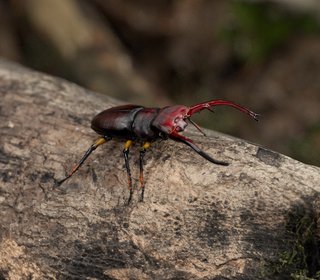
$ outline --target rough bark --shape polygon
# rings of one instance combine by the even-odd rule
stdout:
[[[319,270],[319,233],[317,229],[319,210],[320,171],[317,167],[306,165],[285,156],[239,139],[209,131],[206,138],[191,130],[189,134],[200,146],[214,157],[232,163],[227,167],[214,165],[206,161],[182,144],[169,141],[154,144],[145,157],[145,167],[146,189],[144,202],[138,202],[138,146],[131,150],[131,166],[136,190],[131,204],[127,206],[128,190],[122,154],[123,143],[112,141],[98,148],[84,166],[58,189],[53,189],[54,183],[65,175],[64,164],[70,169],[97,136],[90,128],[90,120],[97,112],[117,104],[115,100],[86,90],[68,82],[26,69],[8,62],[0,61],[0,123],[1,127],[0,150],[0,235],[0,278],[11,279],[232,279],[273,279],[294,273],[304,273],[311,277]]]

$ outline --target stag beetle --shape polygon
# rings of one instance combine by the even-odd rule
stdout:
[[[197,104],[190,107],[182,105],[169,106],[161,108],[148,108],[138,105],[123,105],[110,108],[103,111],[94,117],[91,123],[91,127],[97,134],[102,135],[90,147],[68,175],[57,183],[60,185],[74,174],[97,147],[114,138],[126,141],[124,147],[123,151],[128,179],[128,186],[130,192],[128,202],[130,202],[133,193],[132,184],[132,179],[129,164],[129,150],[134,141],[142,143],[140,151],[140,177],[139,177],[141,192],[141,201],[143,200],[144,192],[143,165],[143,160],[146,150],[150,147],[151,143],[157,140],[166,140],[169,138],[175,141],[181,142],[191,147],[194,151],[207,160],[215,164],[227,166],[228,163],[214,159],[202,150],[190,139],[180,134],[188,126],[187,119],[192,124],[204,135],[200,127],[190,119],[192,115],[205,109],[214,112],[210,109],[215,106],[223,105],[234,107],[258,121],[258,115],[248,109],[230,101],[222,100],[214,100]]]

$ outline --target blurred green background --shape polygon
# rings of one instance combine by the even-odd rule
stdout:
[[[211,99],[229,99],[248,107],[262,115],[261,121],[257,124],[230,108],[216,108],[216,114],[203,113],[195,118],[201,125],[258,143],[304,162],[320,166],[320,0],[305,1],[293,0],[261,1],[155,0],[89,0],[0,0],[0,56],[38,70],[64,78],[96,91],[102,92],[127,102],[151,106],[161,106],[175,103],[189,105]]]

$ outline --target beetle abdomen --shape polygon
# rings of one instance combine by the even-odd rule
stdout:
[[[91,128],[99,134],[101,135],[126,139],[135,139],[136,137],[132,130],[132,126],[136,115],[139,111],[143,109],[144,107],[136,105],[122,105],[105,110],[100,113],[94,117],[91,124]]]

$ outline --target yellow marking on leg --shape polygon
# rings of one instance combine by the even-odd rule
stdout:
[[[151,146],[151,142],[145,142],[143,146],[141,147],[146,150],[147,149]]]
[[[132,146],[133,142],[132,140],[127,140],[125,144],[124,149],[127,150]]]
[[[105,138],[101,137],[102,138],[97,139],[92,146],[96,148],[97,147],[103,144],[107,141]]]

